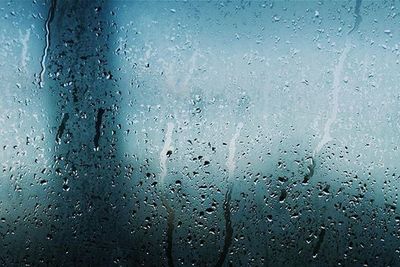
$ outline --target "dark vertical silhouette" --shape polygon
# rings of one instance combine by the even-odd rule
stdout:
[[[112,50],[114,27],[108,1],[102,0],[87,1],[83,0],[51,1],[45,27],[49,30],[47,40],[52,40],[46,47],[47,58],[44,62],[46,71],[40,83],[43,90],[47,90],[52,98],[54,118],[54,126],[58,128],[55,135],[54,154],[54,168],[56,174],[51,184],[50,204],[54,206],[52,210],[51,237],[44,245],[46,249],[41,256],[47,260],[49,265],[81,265],[108,266],[114,263],[133,264],[135,256],[135,244],[130,238],[127,222],[126,207],[129,203],[129,199],[123,197],[127,189],[122,184],[124,160],[118,151],[118,116],[120,96],[117,92],[117,84],[112,74],[113,68],[112,64],[113,56]]]

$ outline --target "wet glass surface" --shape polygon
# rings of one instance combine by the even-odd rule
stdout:
[[[400,119],[399,62],[399,1],[328,1],[117,1],[95,0],[8,1],[0,1],[0,77],[1,81],[0,114],[0,261],[2,266],[339,266],[400,266],[400,215],[398,210]]]

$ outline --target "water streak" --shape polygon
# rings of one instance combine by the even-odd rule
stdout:
[[[166,253],[168,265],[170,267],[174,266],[172,253],[173,245],[173,239],[174,225],[175,213],[173,209],[168,202],[168,201],[164,194],[164,181],[166,176],[168,172],[167,167],[167,160],[169,155],[171,155],[172,151],[171,142],[172,144],[172,136],[173,130],[175,126],[174,123],[169,122],[167,125],[167,129],[165,135],[164,145],[160,153],[160,170],[161,168],[160,177],[161,199],[163,205],[167,211],[167,229],[166,233],[167,237],[167,242]]]
[[[97,113],[97,117],[95,126],[95,130],[96,132],[94,138],[94,147],[96,151],[99,149],[99,141],[101,133],[101,128],[104,112],[105,114],[105,110],[103,108],[99,108],[98,112]]]
[[[161,198],[163,204],[167,211],[167,232],[166,230],[167,238],[167,244],[166,253],[168,265],[169,267],[173,267],[174,265],[172,253],[173,249],[173,239],[174,225],[175,213],[173,209],[169,204],[167,200],[164,195]]]
[[[68,113],[64,113],[66,114],[63,114],[62,120],[57,132],[56,137],[56,141],[59,145],[60,144],[62,136],[65,130],[66,126],[66,124],[69,118],[69,114]]]
[[[228,168],[229,180],[231,180],[233,176],[235,168],[236,168],[235,154],[236,150],[236,141],[240,134],[240,132],[243,126],[243,123],[241,122],[237,125],[236,131],[229,144],[229,148],[228,157],[226,164],[227,168]]]
[[[20,33],[22,47],[21,56],[21,63],[20,63],[22,68],[26,73],[27,69],[28,53],[28,42],[30,38],[30,35],[31,31],[29,28],[23,36],[21,30]]]
[[[39,84],[40,88],[43,88],[44,84],[44,77],[46,70],[46,64],[45,64],[48,52],[48,50],[50,46],[50,24],[53,20],[56,7],[56,0],[52,0],[51,3],[49,10],[48,16],[45,22],[45,45],[41,61],[41,71],[39,75]]]
[[[340,84],[344,66],[345,61],[351,48],[350,42],[346,42],[345,47],[339,58],[338,62],[334,69],[333,75],[334,77],[331,96],[332,100],[332,110],[330,114],[328,119],[325,124],[322,138],[316,147],[313,152],[313,157],[315,157],[320,151],[324,145],[332,140],[330,133],[332,125],[334,124],[337,118],[338,111],[339,107],[339,100]]]
[[[229,251],[229,249],[232,243],[233,235],[233,229],[231,219],[231,208],[230,204],[231,200],[231,194],[233,189],[233,185],[230,185],[226,194],[225,197],[223,209],[224,209],[225,227],[225,235],[223,248],[220,254],[217,262],[215,266],[218,267],[222,266]]]
[[[362,4],[362,0],[356,0],[356,3],[354,12],[355,18],[355,22],[352,29],[347,33],[350,34],[354,31],[358,29],[361,22],[362,22],[362,18],[360,14],[361,4]]]
[[[313,258],[316,258],[320,250],[322,244],[324,240],[326,232],[325,228],[322,228],[318,236],[318,239],[316,244],[313,250]]]
[[[228,154],[228,158],[226,164],[228,171],[228,189],[226,193],[224,202],[223,206],[225,222],[225,235],[223,248],[218,258],[218,260],[215,266],[219,267],[222,266],[229,251],[229,249],[232,243],[233,237],[233,230],[231,218],[231,197],[233,189],[233,181],[232,181],[236,167],[236,162],[235,158],[236,150],[236,139],[240,136],[240,132],[243,127],[243,123],[241,121],[237,126],[236,131],[229,143]]]
[[[164,145],[164,146],[160,153],[160,167],[161,171],[160,176],[160,183],[161,187],[164,183],[164,180],[167,174],[167,160],[169,152],[170,150],[171,152],[172,135],[174,127],[174,123],[169,122],[168,124],[167,122],[167,128],[165,136]]]
[[[340,89],[340,84],[345,62],[352,45],[350,40],[351,33],[355,30],[357,30],[362,20],[360,13],[361,5],[363,0],[356,0],[354,15],[356,17],[353,28],[348,32],[346,39],[345,47],[339,58],[338,62],[334,69],[333,76],[334,76],[333,85],[333,89],[331,94],[332,100],[332,110],[328,119],[324,127],[323,136],[319,143],[317,145],[312,154],[311,161],[311,165],[308,166],[308,172],[304,178],[303,183],[307,183],[309,179],[313,176],[314,172],[315,164],[315,157],[320,151],[324,145],[332,140],[330,133],[331,127],[335,122],[337,117],[339,105],[339,100],[338,100]]]
[[[314,174],[315,164],[314,158],[312,157],[311,157],[308,159],[310,163],[307,167],[307,171],[306,175],[305,175],[303,180],[303,184],[307,184],[310,179],[311,179]]]

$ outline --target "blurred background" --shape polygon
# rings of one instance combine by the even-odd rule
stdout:
[[[398,209],[400,122],[400,67],[399,2],[356,0],[330,1],[151,1],[80,0],[16,1],[1,0],[0,5],[0,165],[0,263],[5,266],[342,266],[400,266],[400,217]]]

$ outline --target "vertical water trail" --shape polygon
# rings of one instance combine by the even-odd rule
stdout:
[[[164,145],[160,153],[160,182],[161,200],[163,205],[167,211],[167,243],[166,254],[169,267],[173,267],[174,266],[172,254],[173,241],[174,221],[175,215],[174,211],[168,202],[164,194],[164,180],[168,173],[167,166],[167,160],[171,150],[172,136],[173,130],[175,125],[169,121],[167,124],[167,129],[165,134]]]
[[[64,132],[66,128],[66,124],[69,118],[69,113],[64,113],[62,119],[60,126],[58,128],[56,136],[56,142],[59,144],[61,144],[61,139]]]
[[[306,175],[305,175],[303,180],[303,184],[307,184],[309,180],[314,174],[315,162],[313,157],[309,157],[308,159],[310,162],[307,167],[307,171]]]
[[[331,97],[332,97],[332,110],[326,123],[325,124],[322,138],[314,150],[310,158],[311,162],[307,168],[308,173],[304,177],[303,183],[307,183],[310,178],[314,175],[315,161],[315,157],[320,151],[324,145],[332,140],[330,133],[331,127],[336,121],[339,107],[339,96],[341,79],[343,72],[344,68],[344,64],[347,58],[351,48],[351,34],[356,30],[357,30],[362,20],[360,13],[360,11],[362,0],[356,0],[355,9],[354,13],[356,18],[353,26],[351,30],[347,33],[346,39],[345,46],[334,69],[333,74],[333,81]],[[313,252],[313,258],[316,258],[320,250],[325,238],[326,231],[324,227],[321,227],[317,242],[314,247]]]
[[[347,57],[351,47],[350,43],[347,38],[346,42],[345,47],[340,56],[337,64],[334,69],[333,74],[334,77],[333,82],[331,95],[332,103],[332,109],[328,119],[325,124],[322,138],[317,145],[313,151],[311,157],[309,157],[310,163],[307,167],[307,172],[303,180],[303,184],[307,184],[310,179],[314,174],[314,169],[316,165],[315,160],[316,155],[319,153],[323,146],[332,140],[330,133],[332,125],[334,124],[337,118],[338,111],[339,107],[339,101],[340,83],[344,67],[344,63]]]
[[[101,132],[100,134],[102,124],[103,116],[105,112],[106,111],[102,108],[99,108],[97,113],[95,127],[95,132],[96,132],[93,140],[94,144],[94,148],[96,152],[97,151],[99,150],[99,143]]]
[[[350,34],[355,30],[357,30],[359,26],[362,21],[362,18],[360,14],[360,11],[362,0],[356,0],[355,8],[354,12],[355,18],[355,22],[352,28],[348,33],[349,34]]]
[[[229,182],[231,182],[236,166],[235,156],[236,148],[236,141],[240,134],[240,132],[243,126],[243,122],[239,122],[236,131],[229,144],[228,157],[226,164],[227,168],[228,168]]]
[[[320,250],[322,244],[324,240],[326,232],[325,228],[322,227],[320,232],[318,236],[318,238],[313,250],[313,258],[316,258]]]
[[[226,164],[228,171],[228,189],[226,193],[224,203],[223,205],[225,222],[225,235],[223,248],[220,254],[217,262],[215,266],[222,266],[229,251],[229,249],[232,243],[233,233],[231,218],[231,196],[233,188],[233,181],[232,181],[236,167],[235,152],[236,154],[236,141],[240,134],[240,132],[243,127],[243,123],[241,121],[237,126],[236,131],[231,140],[229,144],[228,151],[228,158]]]
[[[21,67],[24,72],[27,72],[28,51],[28,42],[30,38],[31,31],[29,28],[23,36],[21,31],[20,30],[20,35],[22,47],[21,56]]]
[[[339,99],[340,83],[344,66],[344,63],[351,48],[350,44],[347,40],[345,47],[339,59],[337,64],[334,69],[333,74],[334,78],[333,83],[331,96],[332,100],[332,109],[328,119],[325,124],[322,138],[316,147],[313,152],[313,157],[318,154],[324,145],[332,140],[330,133],[331,127],[333,123],[335,123],[337,117],[339,105]]]
[[[332,96],[332,111],[324,127],[323,136],[322,138],[314,150],[312,156],[312,160],[318,154],[324,145],[332,140],[330,133],[331,126],[335,122],[337,117],[338,109],[339,104],[338,99],[340,88],[340,83],[344,67],[344,63],[346,59],[351,48],[351,42],[349,37],[354,30],[357,30],[362,20],[360,13],[361,5],[363,0],[356,0],[355,9],[354,14],[356,18],[354,24],[352,28],[348,33],[346,39],[345,47],[339,58],[338,62],[334,69],[333,75],[334,77],[331,96]]]
[[[175,213],[171,206],[169,204],[167,200],[163,194],[161,197],[162,203],[166,209],[167,211],[167,242],[166,253],[168,265],[169,267],[173,267],[174,266],[172,254],[173,242],[174,221],[175,217]]]
[[[168,123],[167,124],[167,128],[165,136],[164,145],[160,153],[160,167],[161,171],[160,176],[160,184],[161,188],[163,188],[164,182],[164,180],[167,174],[167,163],[168,153],[171,149],[172,137],[172,133],[174,128],[174,124],[170,122]]]
[[[39,84],[40,88],[43,88],[44,84],[44,75],[46,70],[46,66],[45,64],[48,52],[48,50],[50,46],[50,24],[53,20],[56,7],[56,1],[58,0],[51,0],[51,4],[49,10],[48,16],[45,22],[45,45],[42,56],[41,63],[41,71],[39,75]]]

